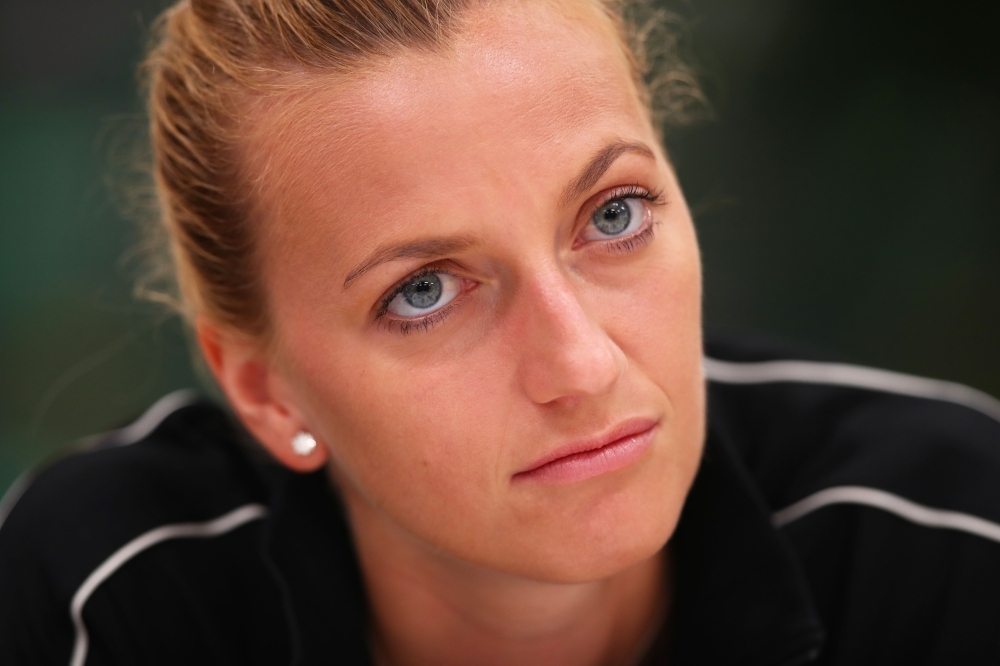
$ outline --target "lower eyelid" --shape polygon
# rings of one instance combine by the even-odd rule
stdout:
[[[401,333],[408,334],[413,327],[423,327],[425,331],[450,316],[451,311],[462,304],[467,293],[475,289],[478,284],[469,287],[463,284],[461,291],[455,296],[453,300],[439,310],[430,313],[422,317],[408,318],[392,316],[386,311],[385,306],[376,316],[376,320],[380,327],[384,326],[388,327],[395,326],[400,328]],[[584,245],[597,245],[606,250],[611,249],[615,250],[632,251],[634,243],[644,244],[652,239],[658,222],[653,217],[652,212],[648,206],[648,202],[644,201],[645,214],[643,224],[639,231],[634,232],[627,237],[588,242]],[[464,282],[472,282],[462,277],[452,276]],[[385,300],[387,304],[397,294]]]
[[[629,251],[635,249],[634,245],[648,243],[654,235],[656,222],[651,219],[645,223],[643,228],[624,238],[612,239],[600,242],[605,250],[618,251]]]
[[[396,327],[400,333],[407,334],[415,327],[422,327],[425,331],[444,320],[450,312],[453,306],[450,302],[449,304],[441,309],[422,317],[412,318],[385,317],[380,321],[380,325],[388,327]]]
[[[653,213],[651,204],[656,203],[646,195],[641,195],[637,193],[630,196],[623,196],[620,194],[610,197],[594,209],[595,212],[601,208],[616,200],[637,200],[641,207],[643,212],[643,217],[642,224],[638,231],[633,231],[628,237],[610,237],[591,239],[586,240],[577,246],[580,246],[593,244],[598,245],[605,245],[609,243],[614,243],[625,238],[633,238],[643,232],[645,228],[652,224],[652,217]],[[588,216],[584,229],[592,223]],[[586,231],[581,231],[579,235],[584,236]]]
[[[463,283],[465,280],[449,271],[441,269],[436,270],[429,270],[423,271],[413,274],[397,284],[398,286],[394,288],[381,300],[381,304],[376,314],[376,318],[383,316],[389,312],[388,308],[396,298],[400,296],[405,285],[427,275],[435,274],[448,276],[448,278],[458,280]],[[459,295],[462,293],[460,289]],[[417,319],[417,316],[412,319]]]
[[[413,327],[423,327],[425,331],[447,318],[453,309],[460,307],[467,293],[474,290],[479,284],[471,280],[454,276],[463,282],[462,289],[449,303],[439,309],[420,317],[414,317],[410,318],[395,316],[388,312],[383,312],[376,317],[379,327],[399,327],[401,333],[408,334]],[[473,282],[472,287],[464,283]]]

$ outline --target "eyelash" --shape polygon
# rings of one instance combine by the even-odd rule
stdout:
[[[380,303],[374,318],[379,327],[390,328],[395,327],[400,334],[407,335],[417,329],[428,331],[445,318],[451,310],[455,301],[430,314],[419,318],[403,319],[385,318],[389,305],[395,297],[401,293],[404,286],[410,282],[432,274],[447,274],[456,277],[461,277],[445,269],[431,265],[422,268],[416,272],[405,277],[390,289]]]
[[[603,250],[611,254],[624,254],[634,251],[648,243],[654,236],[657,222],[654,220],[641,231],[620,239],[611,239],[604,241],[592,241],[591,244],[599,244]],[[632,198],[644,200],[654,205],[664,205],[666,201],[661,190],[651,191],[637,184],[633,184],[612,190],[593,207],[591,213],[615,200]]]
[[[416,331],[426,332],[445,319],[451,306],[446,306],[440,310],[419,319],[379,319],[379,326],[388,329],[395,328],[396,332],[404,336]]]
[[[455,301],[432,313],[423,317],[410,319],[398,319],[386,318],[389,305],[407,283],[429,275],[443,273],[459,277],[450,271],[432,265],[426,266],[402,279],[387,292],[380,303],[374,318],[379,327],[390,328],[395,327],[398,334],[407,335],[417,330],[428,331],[447,317],[454,306]],[[648,243],[654,236],[656,223],[654,220],[641,231],[622,239],[591,242],[600,244],[603,250],[612,254],[623,254],[634,251]],[[630,185],[613,190],[591,209],[591,214],[601,207],[617,199],[637,198],[655,205],[662,205],[666,203],[661,191],[651,191],[638,185]]]

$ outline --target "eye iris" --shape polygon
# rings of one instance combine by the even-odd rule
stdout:
[[[595,226],[603,233],[611,236],[620,234],[629,226],[631,219],[631,213],[628,206],[624,201],[617,200],[608,203],[595,212],[592,218]]]
[[[426,309],[434,305],[440,300],[443,291],[441,279],[436,274],[431,274],[419,278],[410,282],[403,286],[402,290],[402,294],[404,298],[412,307],[420,309]]]

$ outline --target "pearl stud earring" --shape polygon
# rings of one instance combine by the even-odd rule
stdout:
[[[308,456],[317,448],[317,443],[314,437],[310,433],[303,431],[299,431],[293,438],[291,442],[292,448],[297,455],[304,457]]]

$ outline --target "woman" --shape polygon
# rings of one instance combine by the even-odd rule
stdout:
[[[214,405],[175,396],[89,452],[51,466],[23,494],[0,532],[0,626],[4,663],[681,664],[964,663],[996,655],[1000,497],[992,480],[1000,465],[998,404],[971,389],[857,368],[776,358],[775,351],[730,343],[702,364],[699,254],[690,214],[655,130],[643,70],[616,5],[595,0],[389,1],[335,4],[314,0],[191,0],[168,9],[148,65],[156,179],[184,305],[205,358],[245,432]],[[715,378],[707,417],[704,366]]]

